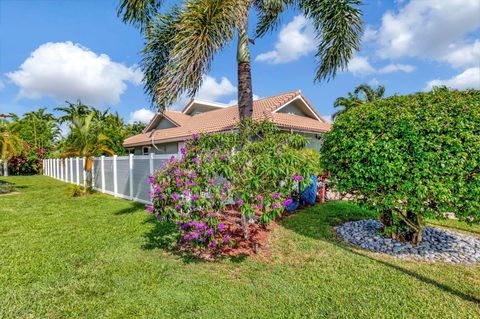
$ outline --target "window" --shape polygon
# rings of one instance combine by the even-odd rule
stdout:
[[[143,153],[144,155],[148,155],[150,152],[150,147],[145,146],[144,148],[143,146]]]

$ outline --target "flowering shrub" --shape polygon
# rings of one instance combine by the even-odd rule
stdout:
[[[242,213],[244,230],[248,232],[245,220],[253,217],[253,221],[265,224],[284,213],[284,207],[290,204],[298,193],[309,181],[308,177],[314,170],[315,163],[300,150],[308,143],[304,137],[296,134],[282,133],[272,124],[268,122],[256,123],[248,120],[240,123],[239,130],[243,133],[220,133],[201,136],[195,135],[181,151],[182,155],[181,159],[172,158],[150,181],[152,186],[152,205],[146,208],[160,219],[175,222],[179,227],[182,240],[193,245],[200,245],[215,248],[231,242],[231,237],[226,226],[218,221],[228,202],[233,205]]]

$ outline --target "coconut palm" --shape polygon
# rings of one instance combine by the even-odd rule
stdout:
[[[0,121],[0,160],[3,164],[3,175],[8,177],[8,162],[13,156],[17,156],[21,154],[23,150],[24,146],[23,140],[16,134],[10,130],[5,121]]]
[[[179,96],[186,94],[192,97],[197,93],[205,74],[209,71],[214,55],[224,49],[237,32],[238,100],[240,118],[250,117],[253,110],[253,99],[249,45],[254,42],[248,35],[249,13],[254,12],[259,16],[254,37],[258,38],[276,29],[279,24],[282,13],[289,9],[298,10],[311,21],[316,32],[317,46],[316,58],[318,62],[314,80],[332,79],[338,71],[344,69],[351,58],[354,51],[359,49],[361,29],[361,12],[358,8],[360,0],[225,0],[191,0],[174,2],[173,8],[166,14],[160,14],[161,0],[122,0],[118,12],[124,22],[134,24],[144,32],[146,42],[143,51],[142,67],[144,74],[145,90],[159,109],[163,109],[176,101]]]
[[[355,88],[353,93],[351,92],[348,93],[348,97],[340,97],[335,100],[334,104],[334,108],[343,107],[343,108],[337,111],[332,115],[332,119],[334,120],[341,114],[355,107],[362,105],[363,103],[372,102],[379,99],[383,98],[385,92],[385,88],[382,84],[375,89],[367,84],[361,84]]]
[[[84,182],[84,190],[87,191],[91,186],[92,177],[91,172],[94,157],[106,153],[113,156],[113,152],[108,147],[108,137],[104,134],[102,132],[97,125],[94,125],[93,119],[95,115],[95,112],[91,112],[85,116],[75,115],[73,116],[70,127],[71,131],[71,143],[67,148],[67,152],[62,156],[65,157],[72,156],[85,157],[85,162],[84,169],[87,177]]]
[[[79,100],[78,99],[76,104],[68,101],[65,102],[69,105],[65,107],[59,107],[55,108],[56,111],[60,111],[64,113],[64,115],[60,116],[58,119],[59,123],[67,123],[72,122],[74,116],[87,116],[91,111],[89,106],[85,105]]]
[[[373,88],[367,84],[362,84],[358,86],[354,89],[354,94],[358,96],[361,92],[363,95],[363,101],[366,102],[372,102],[379,99],[383,98],[385,92],[385,88],[383,85],[379,85],[376,89]]]
[[[342,107],[344,108],[340,109],[333,114],[332,115],[332,120],[335,120],[340,114],[344,113],[352,108],[353,108],[362,104],[364,102],[360,99],[359,99],[357,95],[350,92],[349,92],[347,97],[340,97],[335,100],[334,105],[335,108]]]

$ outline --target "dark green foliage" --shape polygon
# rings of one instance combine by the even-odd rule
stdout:
[[[395,96],[359,106],[340,116],[334,125],[332,131],[326,134],[321,159],[323,167],[332,174],[332,179],[339,191],[354,194],[357,199],[382,214],[389,227],[387,231],[396,232],[399,238],[409,239],[409,231],[418,231],[424,217],[441,217],[444,212],[454,212],[460,220],[480,222],[480,90],[452,91],[442,88],[426,93],[419,93],[407,96]]]

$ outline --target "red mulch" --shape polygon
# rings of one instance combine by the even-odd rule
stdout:
[[[270,233],[278,224],[273,220],[268,226],[257,222],[248,224],[249,239],[244,239],[244,232],[241,223],[241,212],[231,208],[222,213],[220,221],[227,226],[228,232],[232,237],[234,244],[221,247],[219,253],[220,255],[233,256],[243,255],[254,256],[261,251],[265,250],[268,243]],[[258,217],[261,214],[257,214]]]

